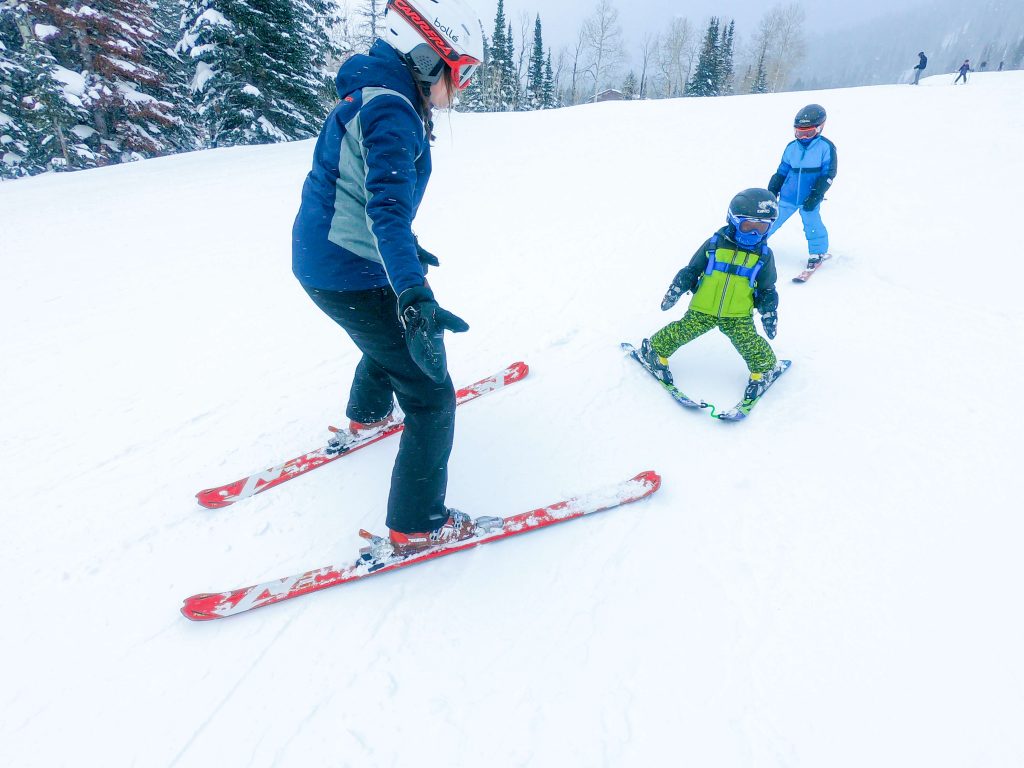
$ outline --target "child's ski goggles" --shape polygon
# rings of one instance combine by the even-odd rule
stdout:
[[[821,130],[821,126],[810,126],[804,127],[798,126],[794,128],[795,137],[798,139],[808,139],[813,138],[819,134]]]
[[[770,229],[773,223],[772,220],[748,218],[742,217],[736,217],[736,225],[738,230],[742,233],[757,233],[764,236]]]

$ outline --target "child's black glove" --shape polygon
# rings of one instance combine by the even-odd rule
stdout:
[[[697,282],[697,276],[693,274],[693,270],[689,267],[684,267],[678,272],[663,299],[661,303],[661,307],[662,311],[666,311],[674,306],[686,292],[694,290]]]
[[[777,324],[778,320],[776,311],[765,312],[761,317],[762,325],[765,333],[769,339],[774,339],[777,333]]]

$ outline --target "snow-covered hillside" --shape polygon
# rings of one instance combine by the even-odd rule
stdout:
[[[4,613],[0,642],[0,764],[7,766],[830,766],[1019,766],[1024,764],[1024,639],[1019,390],[1024,374],[1019,265],[1024,73],[977,75],[963,88],[943,76],[926,84],[716,99],[604,104],[545,113],[442,117],[433,181],[416,226],[422,242],[444,262],[430,279],[441,302],[473,326],[448,342],[454,379],[467,383],[522,358],[533,368],[527,381],[460,409],[448,500],[471,514],[511,514],[656,468],[665,486],[649,501],[482,549],[218,622],[194,625],[177,613],[181,599],[352,559],[359,526],[381,531],[396,439],[374,446],[267,493],[218,512],[198,508],[193,493],[313,448],[340,417],[357,354],[352,344],[312,305],[290,274],[290,227],[313,144],[228,149],[0,184],[0,379]],[[795,364],[745,424],[729,425],[680,408],[618,350],[681,314],[658,309],[673,274],[720,223],[733,192],[767,183],[789,138],[793,113],[809,100],[825,104],[841,165],[823,212],[837,257],[804,287],[789,282],[807,257],[798,220],[772,238],[781,276],[777,352]],[[673,357],[675,375],[693,395],[731,406],[747,379],[742,360],[716,330]]]

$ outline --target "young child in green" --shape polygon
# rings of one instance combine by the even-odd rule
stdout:
[[[777,197],[767,189],[751,188],[738,193],[729,204],[726,226],[720,229],[699,248],[687,266],[678,272],[661,304],[662,311],[672,308],[686,291],[694,292],[688,310],[680,320],[670,323],[641,344],[640,355],[660,379],[671,384],[672,378],[667,359],[682,346],[716,327],[724,333],[747,363],[750,379],[744,394],[744,401],[756,400],[767,387],[777,364],[777,359],[768,342],[758,334],[753,322],[753,309],[758,308],[765,333],[770,340],[776,336],[778,296],[775,286],[777,276],[772,251],[767,247],[766,237],[778,215]]]

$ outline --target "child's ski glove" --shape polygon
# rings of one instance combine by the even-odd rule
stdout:
[[[776,311],[765,312],[761,317],[762,325],[765,333],[769,339],[774,339],[777,333],[777,324],[778,320]]]
[[[697,276],[693,274],[693,270],[689,267],[684,267],[678,272],[663,299],[661,303],[661,307],[662,311],[666,311],[674,306],[685,293],[695,289],[697,280]]]

